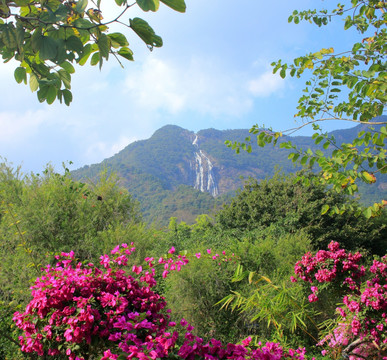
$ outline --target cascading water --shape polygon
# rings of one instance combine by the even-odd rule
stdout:
[[[197,134],[192,144],[199,150],[194,152],[195,160],[193,166],[195,173],[195,181],[194,188],[203,192],[208,192],[214,197],[218,195],[219,193],[214,174],[213,169],[213,165],[208,157],[204,153],[203,151],[199,149],[198,142],[198,137]]]

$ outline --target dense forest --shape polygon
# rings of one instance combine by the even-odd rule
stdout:
[[[21,353],[18,338],[22,333],[12,320],[14,312],[21,311],[31,300],[30,287],[48,263],[55,266],[59,254],[74,251],[76,262],[98,264],[102,254],[108,254],[120,244],[132,243],[132,250],[125,268],[138,273],[145,270],[154,259],[185,258],[187,263],[178,271],[161,262],[153,265],[157,282],[153,290],[164,297],[171,311],[171,322],[179,324],[182,318],[193,327],[192,333],[202,338],[204,342],[216,339],[225,343],[239,343],[248,337],[253,343],[278,342],[285,348],[305,347],[308,356],[319,356],[324,346],[316,347],[317,339],[322,339],[334,328],[337,317],[335,310],[345,291],[343,287],[328,283],[321,286],[318,302],[308,302],[310,284],[292,281],[294,266],[307,253],[312,254],[327,248],[333,241],[339,243],[344,252],[365,254],[360,263],[365,268],[385,254],[387,246],[387,215],[385,210],[380,216],[367,219],[354,210],[335,215],[321,214],[322,204],[354,206],[356,201],[333,191],[326,186],[314,181],[316,174],[304,173],[310,180],[308,186],[296,180],[299,174],[285,176],[281,173],[259,182],[253,179],[246,181],[243,189],[239,191],[212,216],[200,214],[192,226],[171,217],[168,227],[158,228],[143,222],[138,202],[120,185],[117,177],[102,172],[97,183],[87,184],[73,179],[67,168],[64,174],[58,174],[50,167],[40,174],[22,175],[21,171],[4,162],[0,167],[0,191],[1,207],[0,230],[1,245],[0,278],[0,358],[7,359],[33,358],[32,353]],[[79,341],[71,351],[75,354],[88,346],[86,341]],[[70,327],[56,325],[55,332],[60,338]],[[43,316],[38,316],[36,326],[45,321]],[[51,343],[47,339],[44,349]]]

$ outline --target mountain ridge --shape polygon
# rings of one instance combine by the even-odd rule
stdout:
[[[248,129],[237,129],[219,130],[211,128],[194,132],[175,125],[166,125],[156,131],[149,139],[133,142],[118,153],[98,164],[87,165],[72,172],[73,176],[78,179],[95,178],[105,168],[118,174],[121,182],[141,204],[145,220],[165,225],[169,218],[176,215],[180,219],[192,223],[197,215],[210,212],[216,206],[220,206],[225,198],[243,186],[244,180],[251,176],[260,180],[272,176],[279,166],[284,173],[294,172],[301,167],[294,166],[287,158],[289,151],[272,145],[261,148],[252,142],[253,149],[252,153],[242,152],[238,154],[223,144],[226,140],[243,141],[250,135]],[[279,142],[291,140],[295,144],[304,148],[317,148],[310,136],[285,136]],[[353,128],[334,131],[335,136],[342,142],[349,141],[355,132],[361,129],[362,125]],[[387,184],[381,183],[381,189],[372,188],[372,196],[387,196]],[[191,209],[187,208],[187,203],[191,203]],[[372,187],[367,186],[366,191]]]

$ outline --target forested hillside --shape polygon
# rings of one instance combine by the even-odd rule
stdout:
[[[238,154],[224,144],[228,140],[242,142],[250,135],[248,130],[227,130],[221,131],[213,129],[201,130],[197,134],[176,126],[169,125],[157,130],[151,138],[133,143],[112,157],[99,164],[86,166],[71,173],[77,179],[88,179],[95,180],[103,168],[110,172],[115,172],[121,178],[121,184],[140,202],[145,221],[166,225],[172,216],[192,224],[197,215],[204,213],[210,213],[230,196],[235,195],[235,190],[241,188],[246,180],[250,177],[260,180],[273,176],[276,170],[281,169],[286,175],[302,168],[293,164],[288,160],[289,150],[274,146],[259,147],[256,143],[252,143],[252,153],[243,151]],[[375,184],[361,187],[360,201],[367,206],[387,198],[387,185],[377,173],[379,179]],[[283,143],[290,140],[297,146],[304,149],[322,150],[326,153],[332,152],[333,146],[325,149],[320,145],[316,145],[310,137],[296,136],[292,137],[284,136],[278,143]],[[349,129],[332,132],[339,144],[349,142],[351,138],[367,127],[363,125]]]

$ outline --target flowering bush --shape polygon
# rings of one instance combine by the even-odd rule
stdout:
[[[343,353],[353,359],[372,358],[381,359],[384,353],[383,359],[387,359],[387,335],[386,331],[387,321],[387,255],[380,260],[374,260],[371,266],[367,268],[360,264],[362,257],[361,253],[351,254],[340,248],[338,242],[331,242],[328,247],[329,251],[319,250],[314,257],[311,253],[305,254],[301,261],[297,262],[295,266],[295,273],[297,277],[312,284],[309,298],[310,302],[318,301],[319,286],[325,283],[335,283],[340,286],[343,293],[342,306],[337,308],[338,318],[336,328],[330,334],[320,341],[319,345],[327,344],[331,351],[324,350],[323,354]],[[294,277],[292,281],[298,281]]]
[[[106,254],[100,258],[105,271],[101,270],[92,264],[76,264],[73,253],[62,254],[62,258],[55,267],[47,266],[44,270],[44,275],[37,279],[32,289],[33,298],[26,308],[25,313],[16,313],[14,318],[15,324],[25,332],[21,340],[22,350],[28,352],[37,352],[40,357],[44,354],[53,355],[64,353],[72,360],[78,358],[86,358],[85,354],[92,355],[100,355],[107,349],[132,353],[150,352],[154,350],[154,339],[163,335],[168,324],[168,316],[162,312],[166,304],[160,296],[152,291],[151,287],[155,284],[152,272],[147,271],[140,278],[146,285],[142,285],[122,269],[113,269],[112,264],[126,265],[127,261],[125,254],[129,254],[133,250],[124,245],[124,253],[112,260]],[[136,274],[139,268],[132,269]]]
[[[192,327],[182,320],[181,324],[185,329],[184,342],[181,347],[177,346],[178,332],[172,330],[176,324],[170,321],[165,301],[151,289],[157,284],[154,277],[156,264],[161,264],[164,278],[172,270],[178,270],[189,261],[184,255],[173,256],[174,248],[169,250],[170,257],[156,261],[152,258],[145,258],[148,268],[146,271],[140,266],[133,266],[130,275],[123,268],[127,267],[128,257],[136,248],[123,244],[114,249],[111,256],[101,255],[100,268],[91,263],[86,264],[76,263],[73,252],[61,254],[55,267],[47,266],[31,288],[33,298],[23,313],[16,312],[13,319],[24,334],[20,338],[22,351],[31,353],[35,352],[40,356],[49,356],[66,355],[69,360],[79,360],[98,359],[102,360],[175,358],[188,359],[200,358],[207,359],[254,359],[277,360],[286,358],[291,359],[305,359],[304,350],[284,350],[278,344],[270,343],[252,349],[249,338],[240,343],[223,345],[214,339],[205,345],[202,338],[191,335]]]

